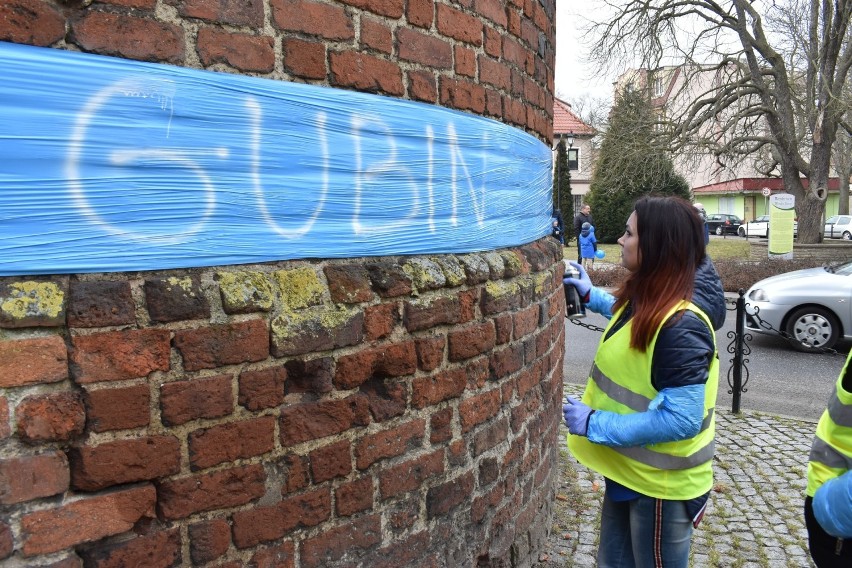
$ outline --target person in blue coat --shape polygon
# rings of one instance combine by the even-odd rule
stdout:
[[[586,222],[581,225],[581,231],[578,237],[583,267],[587,270],[593,268],[594,261],[597,248],[597,241],[595,235],[594,228],[590,223]]]

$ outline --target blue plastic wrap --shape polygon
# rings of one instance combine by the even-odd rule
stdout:
[[[550,234],[551,150],[531,135],[496,121],[436,106],[349,91],[0,42],[0,275],[121,271],[236,264],[292,259],[473,252],[522,244]]]

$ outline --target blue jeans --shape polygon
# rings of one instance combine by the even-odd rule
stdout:
[[[693,525],[683,501],[664,500],[643,496],[625,501],[613,501],[605,493],[601,518],[600,540],[597,559],[597,568],[648,568],[653,567],[686,568],[688,564]]]

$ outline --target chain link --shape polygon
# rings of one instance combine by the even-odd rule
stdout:
[[[606,329],[592,324],[583,323],[580,319],[574,318],[568,318],[566,315],[566,319],[575,325],[586,328],[592,331],[600,332],[604,332]]]

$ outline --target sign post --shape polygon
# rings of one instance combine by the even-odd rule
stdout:
[[[777,194],[770,197],[770,203],[768,233],[768,258],[793,259],[793,254],[795,203],[795,196],[787,194]]]

